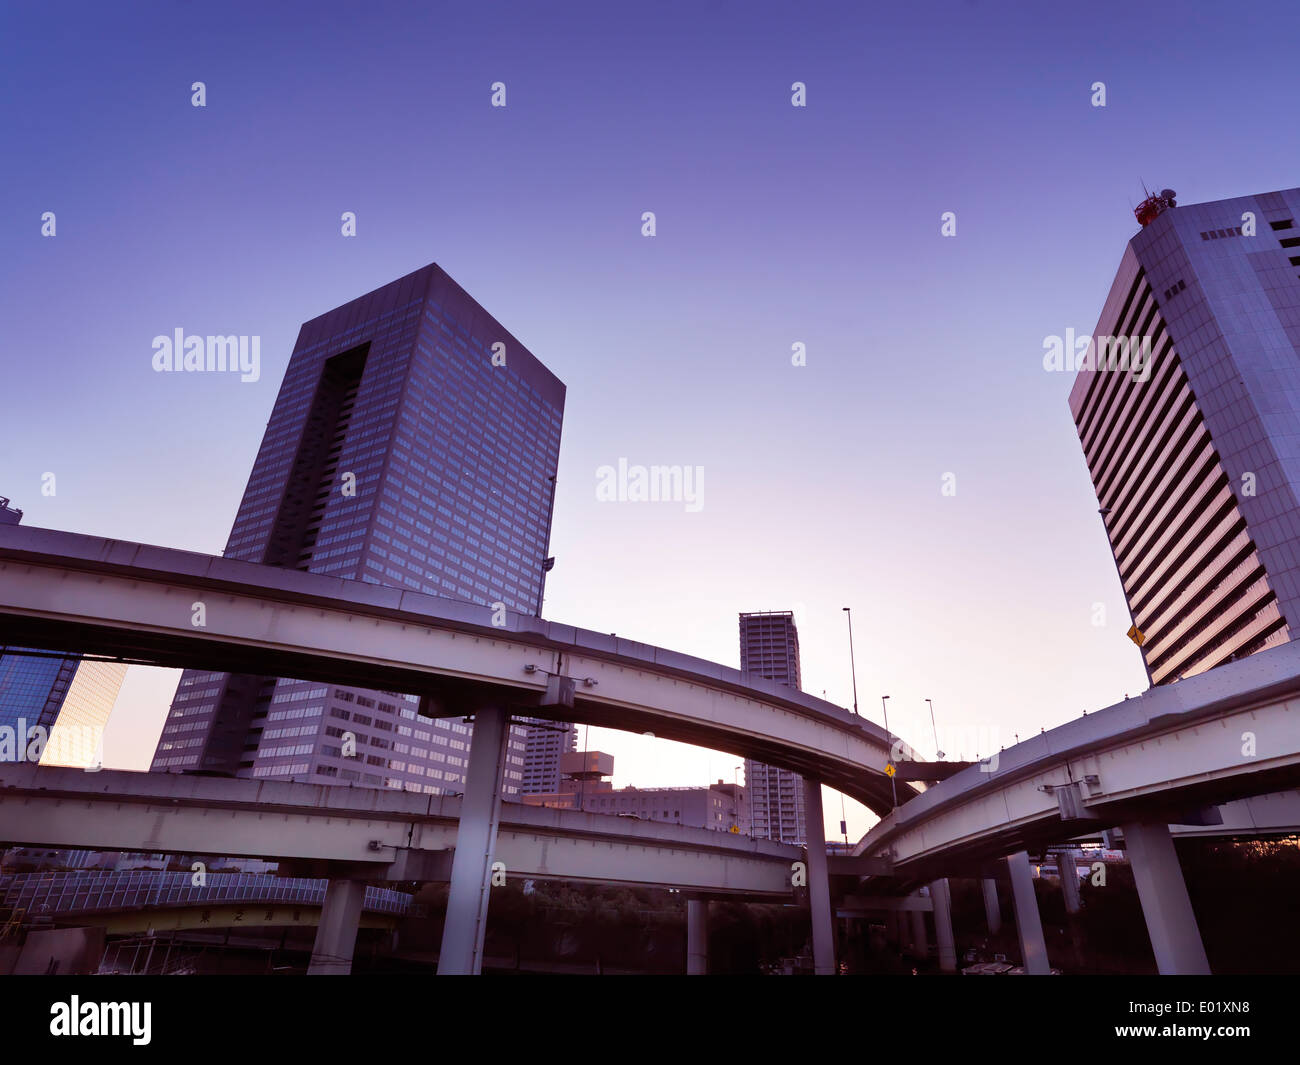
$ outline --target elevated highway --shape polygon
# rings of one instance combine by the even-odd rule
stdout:
[[[928,890],[936,900],[936,924],[946,921],[947,876],[974,871],[1006,854],[1026,971],[1047,972],[1046,952],[1026,851],[1120,827],[1160,973],[1205,974],[1210,970],[1173,843],[1175,832],[1237,836],[1283,833],[1298,819],[1295,790],[1300,784],[1300,643],[1291,642],[1087,715],[1003,751],[985,763],[959,771],[885,816],[857,845],[854,854],[887,859],[895,875],[913,883],[939,878]],[[986,878],[985,891],[991,930],[999,922],[996,886]],[[1067,909],[1078,907],[1077,881],[1064,880]]]
[[[381,882],[448,881],[463,798],[378,789],[156,773],[97,771],[0,762],[0,840],[13,845],[151,853],[262,858],[306,874]],[[503,803],[493,862],[501,862],[507,878],[547,878],[612,885],[655,885],[715,897],[786,900],[792,896],[791,865],[803,857],[803,848],[722,832],[600,814]]]
[[[890,857],[897,876],[925,880],[935,874],[1128,821],[1161,818],[1173,824],[1199,820],[1205,808],[1280,792],[1300,786],[1300,643],[1292,642],[1092,713],[1000,752],[996,759],[960,771],[888,814],[857,844],[854,854]],[[1263,798],[1229,810],[1229,818],[1251,828],[1252,811],[1276,820]],[[1227,826],[1199,825],[1206,832],[1224,833]]]
[[[762,889],[776,862],[724,849],[628,842],[625,831],[578,820],[535,823],[528,816],[593,818],[573,811],[538,811],[523,817],[500,801],[500,781],[510,712],[637,731],[753,757],[803,774],[809,825],[821,823],[821,783],[858,799],[884,817],[841,866],[889,869],[906,884],[926,884],[937,927],[948,923],[947,877],[1008,855],[1026,970],[1047,971],[1025,849],[1121,827],[1162,973],[1209,971],[1168,827],[1234,821],[1246,830],[1293,819],[1291,806],[1266,800],[1300,785],[1300,644],[1287,644],[1054,728],[923,790],[897,782],[898,808],[884,770],[887,760],[916,761],[914,752],[865,720],[821,700],[717,664],[614,637],[432,596],[148,546],[23,527],[0,527],[0,640],[169,665],[286,676],[417,693],[432,715],[473,715],[475,726],[464,797],[437,797],[420,819],[355,810],[328,825],[330,862],[360,862],[359,837],[337,826],[347,821],[388,826],[365,840],[389,871],[413,862],[406,879],[428,879],[430,853],[451,854],[449,914],[439,971],[477,971],[493,861],[500,854],[510,872],[634,882],[675,883],[703,892]],[[806,858],[818,972],[833,969],[828,862],[823,847],[812,846]],[[20,801],[41,804],[41,822],[73,835],[74,796],[31,797]],[[323,814],[274,807],[266,792],[251,799],[303,840]],[[215,852],[236,854],[252,824],[242,814],[223,840],[209,824]],[[187,841],[197,821],[173,822],[152,812],[159,850],[198,849],[191,843],[163,845],[169,825],[183,825]],[[361,906],[355,887],[340,887],[348,914]],[[366,803],[407,797],[370,791]],[[705,867],[718,863],[723,871],[711,884]],[[43,829],[32,842],[59,844]],[[141,811],[123,805],[123,816],[140,820]],[[403,846],[399,824],[414,833]]]
[[[110,656],[154,664],[300,678],[426,695],[431,714],[471,714],[491,703],[543,718],[581,722],[657,736],[749,757],[799,772],[885,813],[892,806],[893,790],[884,772],[891,741],[883,729],[840,707],[754,675],[654,646],[475,604],[360,582],[158,547],[23,526],[0,526],[0,642]],[[553,677],[564,678],[572,701],[547,702],[557,692]],[[918,792],[910,786],[897,784],[900,803]],[[204,625],[193,623],[200,602]]]

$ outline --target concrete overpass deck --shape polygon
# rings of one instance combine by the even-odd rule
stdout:
[[[889,857],[898,876],[923,880],[940,872],[1137,819],[1177,824],[1197,819],[1202,808],[1285,791],[1300,785],[1300,643],[1292,642],[1104,709],[1005,749],[987,763],[960,771],[886,816],[857,844],[854,854]],[[1266,805],[1258,801],[1230,815],[1245,822]]]
[[[463,798],[366,788],[158,773],[96,772],[27,764],[0,764],[0,839],[13,845],[263,858],[305,875],[348,876],[375,882],[448,880]],[[805,853],[799,847],[709,830],[583,812],[503,803],[493,860],[501,862],[508,878],[550,878],[602,884],[659,885],[703,896],[790,899],[791,865]]]
[[[883,812],[891,808],[895,788],[884,774],[892,738],[883,729],[842,708],[752,674],[647,644],[455,600],[360,582],[158,547],[25,526],[0,526],[0,642],[111,656],[149,663],[344,683],[426,696],[430,712],[442,716],[470,714],[494,704],[536,716],[645,733],[753,758],[799,772]],[[898,783],[899,803],[918,793],[916,788]],[[204,625],[194,625],[196,602],[204,604]],[[557,703],[554,677],[563,677],[565,690]]]

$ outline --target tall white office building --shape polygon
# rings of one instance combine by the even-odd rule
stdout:
[[[805,844],[807,839],[803,781],[800,775],[789,770],[766,765],[747,758],[745,762],[745,789],[748,800],[752,836],[790,843]],[[739,616],[741,670],[800,690],[800,665],[798,635],[792,611],[743,613]]]
[[[1140,231],[1128,242],[1097,325],[1088,363],[1080,370],[1069,401],[1148,674],[1153,685],[1191,676],[1290,639],[1290,627],[1300,616],[1300,188],[1182,206],[1167,189],[1139,207]]]

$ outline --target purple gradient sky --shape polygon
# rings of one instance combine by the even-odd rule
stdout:
[[[843,605],[854,606],[861,708],[878,721],[881,693],[891,694],[891,724],[929,754],[928,696],[944,725],[1011,741],[1141,691],[1145,683],[1066,402],[1071,376],[1042,370],[1044,336],[1091,331],[1128,237],[1143,181],[1196,202],[1296,185],[1295,76],[1281,43],[1300,39],[1293,5],[1091,4],[1078,9],[968,2],[869,13],[862,5],[672,4],[167,6],[34,5],[0,14],[4,355],[0,492],[26,511],[26,524],[221,552],[300,322],[433,260],[438,262],[569,385],[546,616],[737,664],[737,611],[795,608],[807,691],[851,701]],[[261,382],[151,372],[151,339],[175,329],[262,336]],[[684,785],[731,777],[738,758],[593,729],[590,744],[616,753],[617,783]],[[597,503],[595,470],[618,461],[705,467],[705,507]],[[110,764],[146,766],[176,675],[133,668],[109,731]],[[489,85],[507,83],[508,108],[489,107]],[[794,80],[808,83],[808,108],[789,106]],[[40,237],[41,212],[57,212],[58,237]],[[358,237],[340,237],[341,212],[357,212]],[[207,82],[207,108],[190,107],[192,81]],[[957,237],[940,237],[941,212],[957,212]],[[641,212],[657,212],[658,236],[640,236]],[[1089,105],[1095,80],[1107,83],[1108,107]],[[789,365],[793,342],[807,344],[807,367]],[[58,496],[40,495],[43,472],[57,473]],[[957,496],[940,496],[941,475],[956,473]],[[1110,625],[1092,625],[1093,603],[1106,603]]]

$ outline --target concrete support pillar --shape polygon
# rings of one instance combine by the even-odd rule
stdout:
[[[835,971],[835,955],[834,918],[831,905],[821,786],[820,782],[805,777],[803,781],[804,789],[807,838],[808,887],[814,959],[814,972],[818,975],[833,975]]]
[[[332,879],[328,882],[307,975],[349,975],[363,906],[366,883],[358,880]]]
[[[1167,824],[1135,823],[1121,825],[1128,855],[1159,972],[1163,975],[1209,975],[1211,971],[1192,908],[1181,869]]]
[[[1023,966],[1027,974],[1046,975],[1050,971],[1041,919],[1038,909],[1033,880],[1027,852],[1021,851],[1007,857],[1006,861],[1010,875],[1012,895]]]
[[[932,882],[929,887],[932,902],[939,966],[942,972],[955,972],[957,968],[956,952],[951,915],[951,895],[947,878]]]
[[[1070,914],[1077,914],[1082,910],[1079,880],[1077,873],[1078,852],[1072,850],[1062,851],[1057,853],[1058,870],[1060,878],[1066,912]]]
[[[924,911],[914,910],[911,914],[913,953],[920,959],[928,959],[928,938]],[[925,888],[916,894],[918,898],[924,897]]]
[[[687,899],[687,975],[707,975],[708,915],[708,899]]]
[[[1001,931],[1002,921],[997,882],[994,878],[983,878],[982,883],[983,894],[988,930],[991,935],[995,935]]]
[[[508,714],[504,709],[489,707],[476,711],[469,760],[451,871],[446,917],[437,972],[441,975],[480,974],[491,884],[491,870],[497,837],[501,798],[501,784],[507,748]]]

